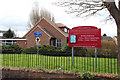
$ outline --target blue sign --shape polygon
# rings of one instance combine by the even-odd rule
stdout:
[[[70,42],[72,43],[76,43],[76,35],[71,35],[70,38]]]
[[[40,31],[35,31],[34,34],[35,37],[40,36],[42,36],[42,32]]]

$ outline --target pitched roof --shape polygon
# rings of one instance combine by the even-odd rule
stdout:
[[[55,38],[55,36],[49,31],[45,28],[43,28],[48,34],[52,36],[52,38]]]
[[[59,28],[58,27],[55,23],[44,18],[41,18],[47,21],[49,23],[55,28],[57,29],[55,30],[57,30],[63,35],[66,37],[68,37],[68,33],[65,33]]]
[[[27,32],[24,36],[25,37],[31,33],[34,29],[39,28],[49,36],[52,37],[54,37],[49,34],[43,29],[38,25],[35,25],[32,29]]]
[[[109,36],[103,36],[102,35],[101,40],[109,40],[113,41],[113,39]]]
[[[36,25],[29,30],[23,37],[26,37],[36,26],[37,28],[38,23],[36,23]]]
[[[25,34],[24,37],[28,35],[32,30],[34,30],[35,27],[39,26],[40,29],[39,23],[43,20],[47,21],[47,22],[55,28],[57,29],[55,30],[57,30],[66,37],[68,37],[68,34],[63,32],[61,29],[59,29],[57,25],[53,22],[48,20],[43,17],[43,18],[36,23],[36,25]],[[54,34],[53,34],[46,29],[44,28],[45,29],[41,28],[42,30],[48,34],[53,38],[55,38]]]
[[[59,27],[65,27],[69,29],[67,26],[61,23],[54,23]]]

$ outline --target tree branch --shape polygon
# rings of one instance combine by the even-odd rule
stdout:
[[[85,15],[84,16],[92,15],[105,8],[103,5],[103,4],[102,0],[101,2],[96,1],[98,2],[88,2],[84,0],[77,0],[79,1],[73,0],[68,0],[70,1],[66,0],[62,0],[64,1],[57,2],[56,5],[64,7],[68,7],[69,9],[65,12],[70,13],[76,13],[76,17],[77,16]],[[90,13],[86,15],[85,14],[85,13]]]
[[[104,2],[104,4],[108,10],[109,12],[116,21],[118,21],[119,10],[118,9],[115,4],[115,2]]]

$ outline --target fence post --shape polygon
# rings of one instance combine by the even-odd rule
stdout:
[[[1,40],[0,47],[0,60],[1,58],[0,63],[0,67],[2,67],[2,63],[4,58],[4,56],[2,60],[2,55],[5,55],[3,54],[2,53],[2,42]],[[2,71],[0,71],[1,76],[0,74],[0,80],[2,80]]]
[[[120,78],[120,49],[119,51],[120,46],[118,49],[118,53],[117,64],[117,68],[118,74],[118,78]]]
[[[97,70],[97,48],[95,48],[95,73]]]
[[[73,64],[74,58],[74,47],[72,47],[72,67],[74,63]]]

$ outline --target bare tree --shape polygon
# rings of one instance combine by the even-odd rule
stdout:
[[[34,2],[34,4],[31,11],[29,16],[29,20],[27,24],[27,30],[31,29],[34,25],[36,25],[37,22],[44,17],[45,18],[49,20],[54,22],[54,17],[52,13],[49,13],[51,12],[44,8],[39,9],[39,5],[38,2]]]
[[[117,35],[118,39],[117,37],[118,43],[118,73],[120,77],[120,0],[60,0],[61,1],[57,2],[57,5],[60,6],[64,7],[68,7],[68,8],[67,12],[69,13],[73,13],[77,15],[77,16],[81,16],[85,17],[86,16],[90,16],[95,14],[100,11],[104,9],[107,9],[109,13],[108,15],[111,15],[115,22],[116,22],[117,28]],[[116,2],[114,1],[117,1],[117,5],[116,6]]]
[[[41,8],[40,13],[40,19],[43,17],[49,20],[54,22],[54,17],[49,11],[44,8]]]

